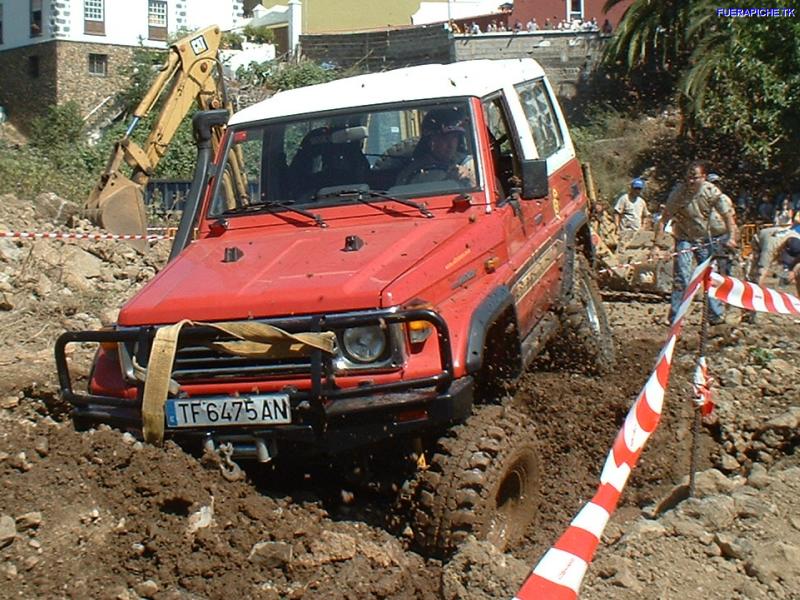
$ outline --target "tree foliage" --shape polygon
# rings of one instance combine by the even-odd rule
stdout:
[[[243,31],[243,35],[249,42],[259,44],[272,44],[275,40],[274,34],[272,30],[264,26],[259,27],[248,24]]]
[[[718,14],[718,9],[762,8],[764,4],[756,0],[634,0],[621,21],[615,38],[606,50],[606,64],[621,66],[628,74],[644,70],[652,79],[666,79],[674,84],[672,91],[682,112],[685,134],[710,129],[722,136],[731,136],[740,144],[747,158],[756,162],[764,168],[783,167],[797,173],[800,150],[794,141],[800,132],[800,20],[790,17],[730,17]],[[769,5],[774,8],[796,8],[796,0],[776,0]],[[607,0],[606,11],[622,1]]]
[[[290,89],[327,82],[341,76],[336,70],[324,67],[318,63],[308,60],[301,60],[297,62],[290,62],[270,61],[262,63],[252,63],[246,67],[241,67],[236,71],[237,78],[241,81],[255,85],[261,85],[267,87],[275,92]]]
[[[797,171],[800,152],[796,141],[800,135],[800,21],[792,18],[748,18],[719,21],[706,29],[691,58],[690,64],[680,84],[680,91],[687,97],[690,115],[700,127],[714,128],[721,133],[734,135],[748,155],[764,168],[777,167],[793,172]],[[739,0],[739,7],[760,7],[756,2]],[[773,2],[774,6],[792,8],[795,2]]]

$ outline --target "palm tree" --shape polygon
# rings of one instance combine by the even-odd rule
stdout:
[[[626,11],[614,38],[606,49],[606,62],[621,63],[623,67],[630,71],[638,67],[651,66],[667,71],[679,68],[685,61],[688,54],[689,37],[688,33],[693,4],[697,4],[699,0],[635,0]],[[608,12],[624,0],[607,0],[603,11]]]

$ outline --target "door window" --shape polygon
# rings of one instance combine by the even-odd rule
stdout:
[[[515,88],[518,94],[538,152],[539,158],[545,159],[554,154],[564,146],[564,140],[554,108],[544,81],[540,79],[516,85]]]
[[[483,102],[492,158],[496,179],[504,199],[510,196],[511,188],[519,185],[520,166],[519,155],[513,143],[513,137],[509,118],[501,96],[497,96]]]

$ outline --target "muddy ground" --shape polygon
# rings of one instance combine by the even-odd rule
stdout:
[[[447,564],[416,555],[404,534],[380,526],[392,501],[390,494],[346,483],[335,474],[298,473],[287,481],[251,471],[247,481],[226,482],[214,461],[190,456],[172,444],[156,449],[110,428],[76,432],[57,396],[52,350],[54,338],[65,329],[95,328],[114,320],[116,308],[160,267],[168,249],[159,245],[144,258],[117,242],[0,241],[0,374],[0,598],[155,598],[456,599],[511,598],[542,553],[555,541],[577,510],[593,494],[604,459],[628,408],[647,377],[665,335],[666,304],[625,300],[608,302],[620,362],[614,373],[600,379],[543,368],[528,373],[513,402],[531,416],[532,432],[540,444],[543,467],[539,516],[521,543],[504,554],[483,543],[470,542]],[[788,317],[762,317],[755,326],[738,324],[739,311],[730,311],[731,325],[714,332],[707,355],[716,382],[717,418],[703,426],[699,440],[697,497],[677,503],[675,488],[689,472],[692,431],[689,377],[698,342],[697,314],[693,315],[678,349],[662,422],[642,456],[585,580],[583,599],[683,598],[800,598],[800,464],[796,453],[800,415],[800,324]],[[51,197],[27,203],[7,195],[0,202],[0,229],[90,227],[72,219],[72,208]],[[88,366],[77,352],[73,361],[79,370]]]

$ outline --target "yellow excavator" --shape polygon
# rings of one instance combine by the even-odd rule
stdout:
[[[111,233],[145,235],[147,228],[147,216],[144,203],[144,189],[181,123],[195,101],[201,110],[226,108],[232,114],[232,106],[226,98],[221,68],[217,55],[221,37],[220,27],[209,26],[181,39],[170,46],[168,58],[150,88],[133,113],[133,117],[123,138],[116,143],[106,167],[85,206],[85,212],[93,221]],[[143,146],[139,146],[130,137],[138,123],[148,115],[164,92],[168,93],[161,105],[159,116]],[[227,198],[246,197],[247,186],[240,163],[226,173],[224,184],[232,189]],[[212,147],[214,151],[218,148],[224,127],[216,127],[212,136]],[[133,171],[128,178],[120,170],[124,161]],[[144,241],[135,246],[144,249]]]

